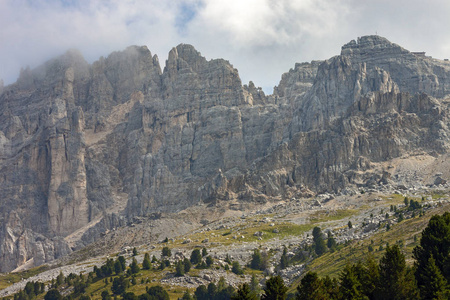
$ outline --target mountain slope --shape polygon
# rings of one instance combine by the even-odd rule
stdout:
[[[229,62],[221,59],[208,61],[191,46],[182,44],[171,50],[162,71],[158,59],[145,47],[132,46],[121,52],[116,52],[89,65],[78,52],[72,50],[34,70],[24,70],[16,83],[5,87],[0,96],[0,192],[0,272],[9,271],[31,259],[37,265],[69,253],[97,239],[103,232],[124,225],[135,217],[152,215],[162,212],[173,213],[200,203],[261,203],[303,197],[322,192],[353,193],[357,187],[393,187],[399,183],[386,166],[394,159],[405,156],[424,154],[438,159],[448,153],[448,103],[450,91],[450,63],[414,54],[378,36],[367,36],[343,46],[341,54],[326,61],[300,64],[284,75],[273,95],[267,96],[252,83],[242,85],[238,72]],[[427,184],[429,179],[424,177],[417,184]]]

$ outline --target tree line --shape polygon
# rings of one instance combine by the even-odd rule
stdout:
[[[409,267],[399,245],[389,246],[378,263],[370,253],[365,261],[354,264],[347,264],[340,274],[338,278],[320,277],[314,272],[309,272],[304,275],[294,293],[288,294],[288,288],[280,276],[273,276],[266,280],[263,290],[259,289],[259,284],[254,274],[251,282],[242,284],[237,290],[226,284],[223,278],[216,284],[212,282],[207,286],[201,284],[191,295],[187,290],[181,299],[211,300],[232,299],[281,299],[316,300],[373,299],[378,300],[435,299],[439,300],[450,299],[450,212],[433,216],[422,233],[419,245],[414,248],[413,253],[414,264]],[[90,284],[103,280],[106,288],[101,294],[102,300],[120,299],[131,300],[170,299],[167,291],[159,285],[147,287],[145,294],[137,295],[128,291],[129,286],[137,284],[136,275],[141,269],[134,256],[127,267],[124,256],[118,256],[115,260],[109,259],[100,267],[94,267],[93,271],[85,275],[70,274],[66,277],[62,273],[52,281],[46,294],[44,284],[39,282],[28,282],[24,290],[14,294],[14,300],[30,300],[40,297],[45,293],[44,300],[70,300],[74,299],[89,300],[90,296],[85,293]],[[205,247],[201,249],[196,248],[192,251],[191,256],[175,263],[175,276],[182,276],[189,271],[191,267],[202,268],[213,265]],[[166,268],[171,254],[169,247],[163,247],[160,260],[145,254],[142,269],[152,269],[155,264],[157,269]],[[258,270],[263,270],[267,263],[266,255],[255,249],[248,267]],[[314,249],[318,254],[327,248],[333,249],[335,243],[325,244],[320,229],[313,230]],[[242,275],[242,270],[238,262],[232,261],[228,255],[224,261],[232,265],[232,272]],[[281,257],[279,269],[284,269],[288,265],[285,248]],[[141,284],[150,284],[149,278],[146,282],[142,277]],[[66,291],[64,296],[60,295],[62,290]],[[139,254],[134,248],[133,255]]]

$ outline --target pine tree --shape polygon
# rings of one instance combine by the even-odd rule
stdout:
[[[297,291],[296,298],[298,300],[311,300],[322,299],[324,298],[319,298],[325,294],[323,290],[323,285],[316,272],[308,272],[302,279],[300,283],[297,287]]]
[[[210,283],[209,283],[207,287],[208,295],[209,299],[215,299],[217,292],[217,286],[212,282]]]
[[[64,283],[64,279],[65,279],[64,275],[61,270],[58,276],[57,275],[56,282],[57,286],[58,286]]]
[[[319,297],[320,300],[326,300],[330,299],[331,300],[338,299],[340,298],[339,287],[338,282],[336,278],[332,279],[327,275],[326,277],[321,280],[321,289],[322,291],[320,296]]]
[[[191,263],[195,265],[196,264],[200,263],[202,261],[202,257],[199,248],[198,250],[197,248],[193,250],[191,254],[190,259]]]
[[[280,259],[280,263],[279,268],[282,270],[288,267],[287,250],[286,246],[285,248],[284,246],[282,255]]]
[[[185,273],[188,273],[190,270],[192,265],[190,261],[188,260],[190,259],[184,258],[183,262],[184,268]]]
[[[114,278],[114,280],[111,289],[114,294],[116,295],[120,295],[124,293],[125,293],[126,289],[128,286],[129,281],[123,276],[122,276]]]
[[[140,270],[139,266],[138,265],[137,261],[133,256],[132,263],[130,265],[130,269],[132,274],[135,274],[139,272]]]
[[[102,300],[111,300],[111,296],[107,290],[103,290],[105,291],[102,291],[101,296]]]
[[[228,253],[227,252],[225,260],[223,260],[229,264],[233,263],[232,262],[230,257]]]
[[[319,227],[315,227],[313,230],[313,234],[314,248],[317,255],[319,256],[326,252],[326,247],[324,239],[323,239],[321,230]]]
[[[415,265],[416,267],[416,278],[419,286],[424,286],[428,284],[425,278],[420,275],[425,273],[425,269],[428,263],[429,258],[433,256],[436,265],[446,280],[450,283],[450,213],[446,212],[442,216],[436,215],[431,218],[427,226],[423,231],[419,246],[415,247],[413,251],[413,255],[416,261]]]
[[[197,287],[194,294],[195,294],[195,296],[196,300],[209,300],[207,287],[205,285],[201,285]]]
[[[205,260],[206,264],[207,267],[209,268],[213,265],[214,261],[212,257],[211,256],[207,256]]]
[[[255,250],[254,248],[254,253],[253,253],[251,262],[250,263],[250,267],[255,270],[260,270],[261,266],[261,262],[262,260],[260,250],[256,248]]]
[[[406,196],[404,199],[405,208],[406,207],[410,206],[409,205],[409,200]]]
[[[149,270],[151,269],[151,265],[149,253],[145,253],[144,258],[142,265],[144,270]]]
[[[184,264],[182,261],[178,261],[176,264],[176,272],[175,276],[179,277],[184,275],[185,271]]]
[[[422,284],[419,286],[421,297],[425,299],[444,299],[445,294],[446,292],[447,282],[439,269],[436,265],[432,254],[420,275]]]
[[[255,274],[253,272],[252,277],[250,283],[250,289],[258,296],[260,294],[261,290],[259,283]]]
[[[327,243],[327,247],[331,250],[335,250],[337,245],[336,241],[331,235],[329,238],[328,236]]]
[[[258,298],[256,294],[252,291],[247,283],[245,283],[239,287],[235,296],[231,297],[232,300],[257,300]]]
[[[355,299],[353,300],[365,299],[365,298],[361,291],[361,284],[358,279],[351,265],[346,265],[340,276],[340,286],[339,290],[344,300],[345,299]]]
[[[416,294],[417,290],[414,279],[409,276],[408,277],[409,271],[406,266],[405,256],[402,254],[398,245],[395,245],[391,247],[387,246],[386,251],[379,264],[380,275],[379,288],[378,288],[382,298],[387,300],[413,299]]]
[[[264,289],[264,293],[261,298],[263,300],[282,300],[286,299],[286,294],[288,289],[285,285],[281,276],[276,276],[272,277],[266,281],[266,285]]]
[[[186,290],[181,299],[182,300],[194,300],[192,296],[190,295],[189,290]]]
[[[369,299],[375,299],[375,293],[379,279],[379,270],[378,265],[373,255],[374,254],[369,254],[366,260],[362,272],[357,273],[358,278],[362,285],[363,294],[369,297]]]
[[[45,300],[58,300],[62,299],[62,297],[58,290],[56,289],[52,289],[48,291],[44,297]]]
[[[121,263],[122,267],[123,272],[125,269],[126,271],[126,261],[124,257],[125,256],[120,256],[116,259]]]
[[[237,275],[242,275],[243,273],[243,271],[238,261],[233,261],[232,263],[232,267],[231,271]]]
[[[166,246],[162,248],[161,256],[164,257],[170,257],[171,255],[171,251],[169,247]]]
[[[170,298],[169,295],[166,290],[162,287],[158,285],[154,286],[153,286],[147,289],[147,293],[150,297],[150,299],[167,300],[171,299]]]
[[[122,265],[120,261],[118,260],[116,260],[114,264],[114,268],[116,275],[118,275],[123,272]]]

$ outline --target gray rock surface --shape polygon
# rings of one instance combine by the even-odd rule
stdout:
[[[206,60],[193,46],[182,44],[171,50],[162,71],[158,59],[145,47],[132,46],[121,52],[116,52],[89,65],[77,51],[73,50],[33,70],[23,69],[17,82],[0,91],[0,272],[9,271],[32,259],[35,265],[57,258],[96,240],[105,232],[126,224],[137,216],[151,217],[156,213],[175,212],[204,202],[212,205],[227,201],[237,203],[233,209],[239,209],[239,203],[261,203],[308,196],[325,192],[339,193],[363,186],[390,184],[395,181],[383,164],[399,157],[424,153],[438,157],[447,154],[449,145],[448,112],[450,81],[450,63],[414,54],[378,36],[367,36],[343,46],[341,54],[325,61],[299,64],[283,76],[273,95],[267,96],[252,83],[242,85],[238,72],[229,62],[222,59]],[[442,182],[448,180],[446,174],[441,176]]]

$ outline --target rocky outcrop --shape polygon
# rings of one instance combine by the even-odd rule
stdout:
[[[377,67],[387,72],[397,84],[400,90],[411,94],[424,93],[437,98],[442,98],[450,94],[450,71],[448,67],[448,62],[436,59],[419,54],[415,54],[395,44],[380,36],[364,36],[355,41],[353,40],[342,47],[341,56],[349,57],[355,62],[361,63],[363,62],[370,68]]]
[[[157,212],[176,212],[200,202],[217,203],[226,201],[258,203],[310,196],[315,192],[344,192],[348,186],[370,185],[387,182],[388,172],[378,165],[396,157],[421,152],[439,155],[448,151],[448,102],[444,99],[448,93],[450,65],[446,62],[416,55],[378,36],[368,36],[343,46],[341,55],[325,61],[298,64],[283,76],[273,95],[267,96],[251,82],[242,86],[238,71],[224,59],[206,60],[193,46],[182,44],[172,49],[162,71],[158,59],[145,47],[133,46],[100,59],[90,65],[74,49],[34,70],[24,69],[16,83],[5,87],[0,95],[0,252],[0,272],[8,271],[32,259],[36,265],[60,256],[94,241],[104,232],[125,224],[137,216],[149,216]]]

